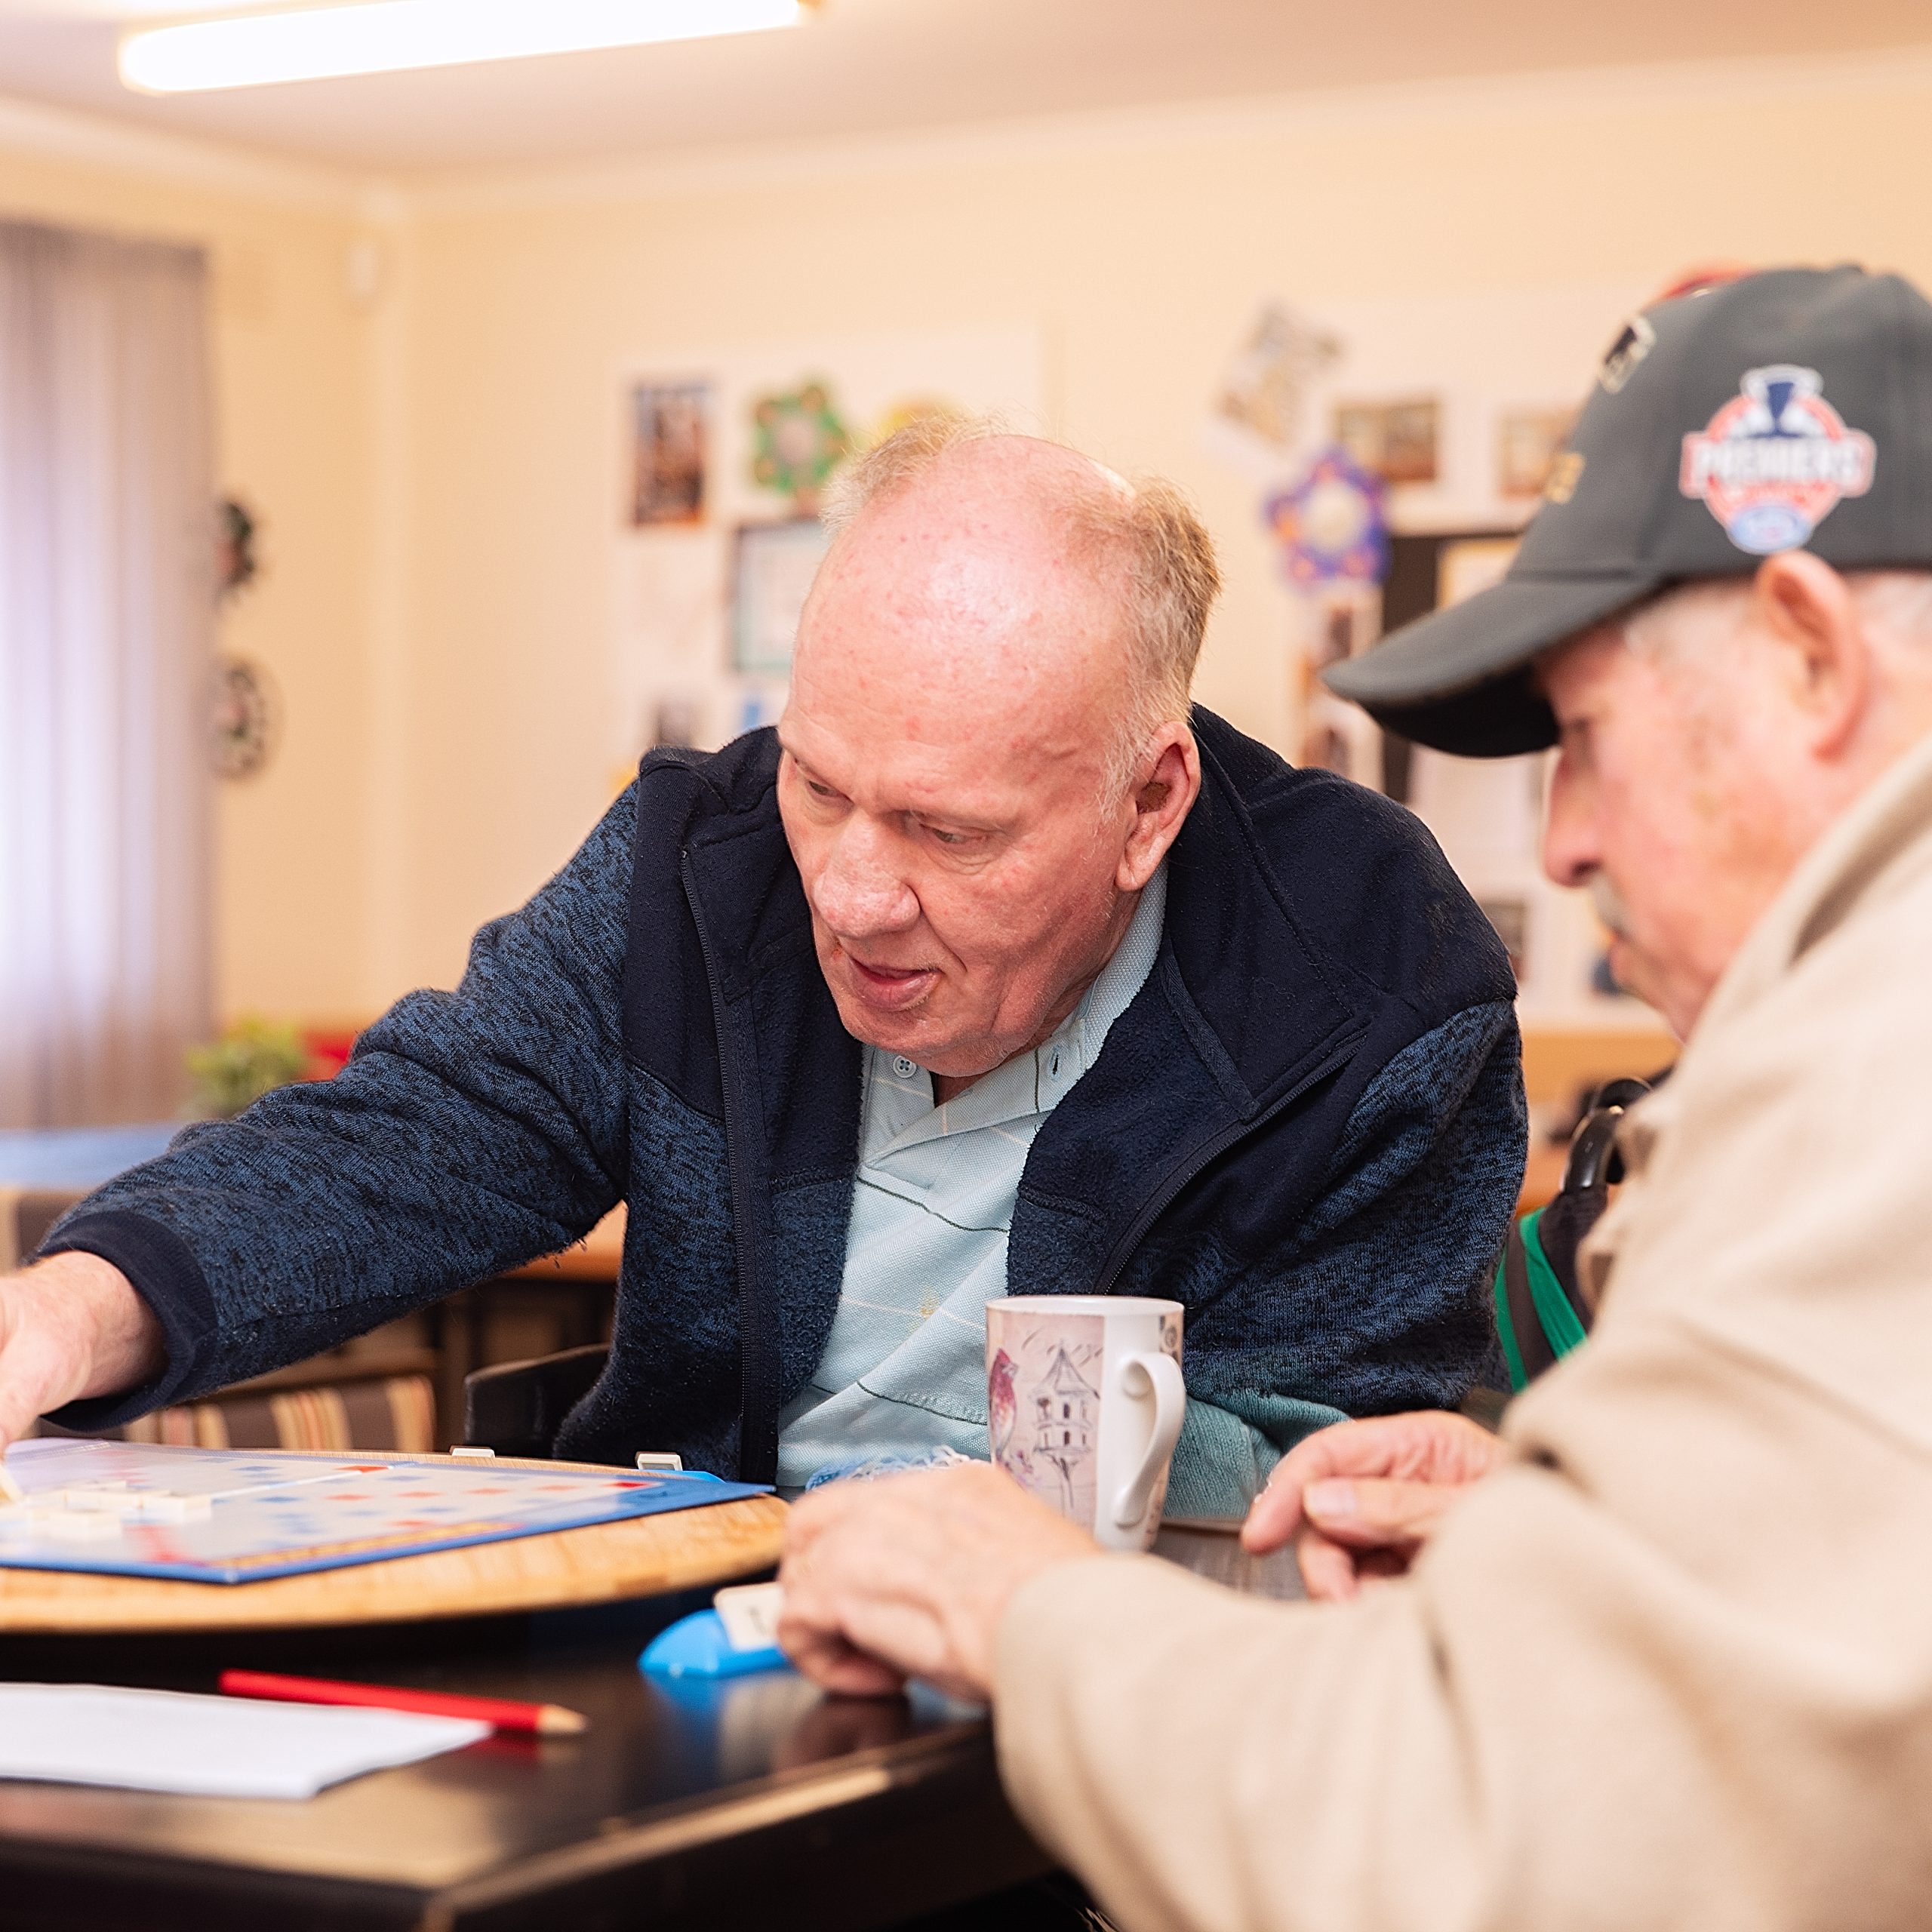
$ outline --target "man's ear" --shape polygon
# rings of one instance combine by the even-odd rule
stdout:
[[[1829,758],[1838,755],[1851,740],[1868,710],[1872,669],[1870,648],[1856,601],[1845,579],[1828,564],[1805,552],[1792,550],[1769,557],[1758,568],[1753,583],[1754,614],[1764,629],[1788,652],[1789,692],[1806,716],[1807,740],[1814,755]]]
[[[1146,886],[1168,853],[1198,795],[1201,780],[1198,752],[1190,728],[1177,719],[1161,728],[1143,751],[1131,802],[1134,814],[1117,873],[1117,885],[1122,892],[1137,891]]]

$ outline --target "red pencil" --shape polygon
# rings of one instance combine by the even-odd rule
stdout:
[[[219,1689],[226,1694],[270,1700],[379,1708],[487,1722],[499,1730],[558,1734],[581,1733],[588,1724],[583,1714],[555,1704],[541,1704],[247,1671],[227,1670],[219,1677]]]

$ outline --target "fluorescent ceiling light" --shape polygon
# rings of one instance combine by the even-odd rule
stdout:
[[[129,88],[159,94],[210,90],[416,69],[712,36],[794,25],[804,18],[814,0],[358,0],[357,3],[207,19],[128,33],[119,45],[119,75]]]

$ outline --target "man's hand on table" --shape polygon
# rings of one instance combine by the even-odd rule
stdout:
[[[82,1397],[109,1394],[135,1386],[157,1374],[164,1360],[162,1334],[156,1318],[119,1270],[102,1258],[80,1251],[54,1255],[20,1273],[0,1276],[0,1448],[23,1435],[38,1417]]]
[[[1312,1599],[1340,1600],[1354,1597],[1364,1582],[1401,1575],[1444,1516],[1472,1485],[1509,1459],[1501,1440],[1463,1417],[1443,1411],[1424,1411],[1340,1423],[1306,1438],[1278,1464],[1265,1491],[1253,1503],[1241,1536],[1244,1547],[1257,1555],[1277,1549],[1293,1537],[1305,1586]]]
[[[915,1676],[954,1696],[980,1702],[990,1697],[997,1632],[1008,1603],[1021,1586],[1054,1564],[1099,1553],[1091,1537],[1029,1496],[995,1466],[977,1463],[877,1480],[833,1484],[802,1499],[791,1512],[780,1576],[785,1602],[777,1632],[781,1644],[801,1672],[829,1690],[856,1695],[891,1694]]]

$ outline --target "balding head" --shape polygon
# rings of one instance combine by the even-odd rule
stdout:
[[[1051,552],[1053,568],[1083,577],[1098,592],[1106,615],[1100,620],[1118,662],[1109,694],[1116,706],[1109,776],[1117,792],[1129,784],[1142,743],[1161,723],[1187,718],[1194,671],[1220,578],[1210,538],[1181,494],[1158,479],[1134,482],[1066,445],[1008,433],[989,419],[941,416],[921,419],[888,440],[841,472],[829,501],[826,521],[842,540],[912,501],[954,491],[1027,523]]]
[[[950,1078],[973,1078],[1038,1041],[1063,1020],[1110,955],[1198,790],[1198,759],[1186,721],[1186,688],[1214,579],[1204,535],[1179,546],[1205,566],[1188,592],[1159,593],[1192,616],[1151,628],[1184,635],[1163,676],[1152,669],[1147,616],[1177,516],[1199,530],[1167,494],[1135,490],[1088,459],[1051,443],[956,426],[919,426],[866,458],[834,512],[838,530],[802,617],[783,740],[780,805],[812,907],[820,961],[848,1029]]]

